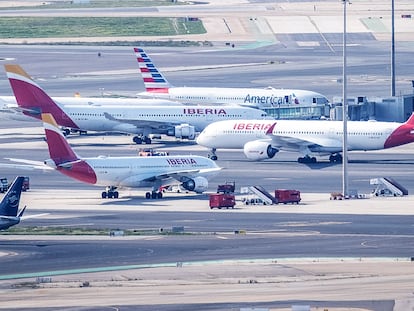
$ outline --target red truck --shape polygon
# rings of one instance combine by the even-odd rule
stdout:
[[[210,194],[209,198],[210,208],[210,209],[217,208],[219,209],[224,208],[234,208],[235,204],[235,196],[232,194],[218,193],[220,194]]]
[[[295,203],[297,204],[301,201],[300,192],[301,191],[295,190],[281,189],[277,189],[276,191],[275,189],[275,197],[278,201],[278,203],[284,203],[282,204],[293,203],[291,204]]]

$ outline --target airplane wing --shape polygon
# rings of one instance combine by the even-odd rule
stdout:
[[[305,140],[293,137],[276,135],[272,134],[271,136],[272,142],[272,146],[278,149],[286,150],[295,151],[299,150],[303,148],[307,148],[311,149],[319,147],[330,148],[337,148],[342,149],[342,142],[338,140],[333,139],[312,137],[312,139]]]
[[[207,174],[211,172],[212,173],[220,170],[223,169],[218,167],[216,168],[203,169],[187,170],[182,170],[174,171],[162,174],[151,176],[148,177],[143,180],[146,181],[150,181],[161,180],[171,178],[175,179],[178,181],[182,182],[186,181],[191,178],[193,178],[195,174]]]
[[[168,121],[168,120],[160,122],[161,121],[153,121],[134,119],[122,119],[116,118],[110,114],[105,112],[104,113],[105,118],[112,121],[117,121],[115,122],[130,124],[136,126],[137,128],[141,128],[162,129],[167,129],[172,126],[180,124],[177,122]]]

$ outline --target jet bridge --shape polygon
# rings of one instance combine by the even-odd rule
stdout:
[[[372,190],[372,195],[377,196],[401,196],[408,195],[408,190],[396,181],[394,179],[387,177],[383,177],[381,178],[374,178],[370,180],[370,184],[376,186],[376,188]]]

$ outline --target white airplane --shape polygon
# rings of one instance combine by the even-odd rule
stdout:
[[[280,120],[276,121],[262,120],[233,120],[213,123],[206,127],[196,140],[198,144],[212,149],[209,159],[217,160],[216,150],[221,148],[236,149],[242,149],[247,158],[255,161],[273,158],[279,150],[300,152],[304,156],[297,159],[299,163],[316,163],[316,158],[311,154],[328,155],[331,162],[342,162],[343,125],[343,121],[297,120]],[[414,112],[405,123],[369,121],[347,121],[347,142],[349,151],[362,151],[386,149],[414,142]]]
[[[215,176],[221,169],[215,162],[207,158],[199,156],[161,156],[141,157],[137,156],[131,157],[109,157],[103,156],[84,158],[78,156],[68,143],[60,129],[50,113],[41,113],[50,157],[43,162],[21,159],[8,158],[12,161],[26,164],[12,164],[2,163],[0,166],[24,169],[43,169],[55,170],[78,181],[98,186],[106,186],[106,191],[102,192],[102,198],[118,198],[119,194],[116,188],[129,188],[152,187],[152,192],[146,192],[146,198],[162,198],[162,192],[159,192],[159,188],[166,185],[179,184],[187,190],[202,193],[208,189],[208,179]]]
[[[12,183],[5,194],[0,203],[0,230],[4,230],[9,228],[20,223],[20,221],[25,219],[43,216],[49,214],[47,213],[39,214],[27,216],[23,216],[26,206],[25,206],[18,212],[23,184],[25,177],[23,176],[18,176]]]
[[[144,142],[150,144],[149,134],[163,134],[178,138],[195,139],[196,133],[201,131],[210,123],[221,120],[238,119],[258,119],[266,117],[266,113],[262,110],[248,107],[232,106],[221,107],[217,106],[173,105],[160,106],[159,104],[151,104],[151,102],[160,102],[156,99],[146,99],[146,105],[140,105],[102,104],[93,104],[93,98],[64,98],[59,102],[50,97],[40,86],[36,84],[19,65],[5,65],[8,78],[20,109],[24,114],[39,119],[41,113],[51,113],[59,126],[82,131],[107,131],[137,134],[132,140],[138,144]],[[142,99],[135,99],[136,102]]]
[[[134,48],[135,53],[146,91],[136,95],[152,98],[160,98],[179,101],[183,103],[216,104],[228,104],[254,107],[262,109],[268,107],[277,107],[287,105],[305,105],[326,104],[330,101],[323,95],[313,91],[292,89],[276,89],[271,87],[265,88],[236,88],[214,87],[174,87],[156,67],[150,58],[142,48]]]

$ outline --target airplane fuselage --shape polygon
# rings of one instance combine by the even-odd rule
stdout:
[[[326,97],[316,92],[304,90],[283,89],[263,88],[226,88],[194,87],[172,87],[164,92],[145,92],[139,94],[149,97],[166,99],[179,101],[185,103],[216,104],[235,104],[243,106],[249,106],[262,108],[271,107],[281,107],[291,105],[300,105],[304,106],[320,104],[326,104],[329,102]]]
[[[246,143],[257,140],[262,140],[271,142],[273,146],[282,150],[289,150],[298,151],[299,145],[294,141],[310,141],[309,145],[318,140],[320,147],[314,148],[314,152],[338,152],[342,151],[343,130],[343,123],[340,121],[307,121],[285,120],[272,121],[266,120],[236,120],[211,124],[201,133],[197,139],[197,143],[208,148],[217,148],[242,149]],[[390,136],[402,123],[367,121],[369,122],[351,121],[347,122],[348,133],[347,138],[349,150],[377,150],[399,145],[388,141]],[[265,134],[274,123],[276,124],[271,135]],[[278,145],[278,137],[283,137],[284,145]],[[292,141],[289,149],[289,140]]]
[[[84,182],[100,186],[105,186],[110,185],[118,187],[136,188],[141,187],[148,187],[154,184],[154,176],[171,175],[187,170],[193,171],[193,173],[185,173],[189,178],[197,176],[208,178],[216,175],[220,169],[213,161],[204,157],[196,156],[162,156],[140,157],[111,157],[102,156],[93,158],[85,158],[78,162],[73,163],[68,167],[58,167],[58,171],[68,176]],[[160,185],[169,184],[174,178],[160,180]]]
[[[61,126],[78,129],[86,131],[110,131],[137,134],[142,134],[145,128],[150,128],[152,133],[167,134],[170,129],[176,125],[183,124],[189,124],[195,127],[195,131],[201,131],[210,123],[223,120],[240,119],[248,119],[253,118],[258,119],[262,118],[266,115],[262,110],[246,107],[230,106],[226,107],[216,106],[188,106],[184,105],[168,106],[137,106],[115,105],[88,105],[86,101],[83,105],[67,104],[57,103],[62,111],[68,116],[61,115],[57,116],[57,123]],[[107,118],[104,114],[109,114],[112,118]]]

